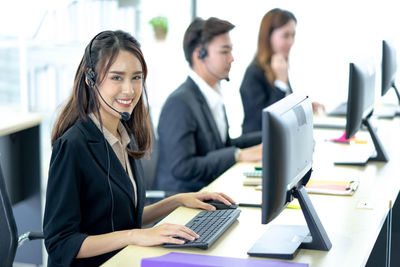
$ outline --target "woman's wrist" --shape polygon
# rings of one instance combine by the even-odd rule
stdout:
[[[177,208],[181,206],[184,206],[184,195],[186,194],[182,193],[178,193],[180,194],[176,194],[172,196],[174,203],[176,207]]]
[[[127,230],[127,242],[126,246],[129,245],[139,245],[139,243],[137,239],[138,233],[141,229],[129,229],[131,230]]]
[[[274,86],[282,90],[283,91],[287,91],[289,88],[288,83],[283,81],[280,79],[276,79],[274,82]]]
[[[240,148],[236,148],[235,150],[234,157],[236,162],[239,162],[240,161],[241,149]]]

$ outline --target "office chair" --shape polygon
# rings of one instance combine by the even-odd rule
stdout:
[[[9,196],[7,192],[2,170],[0,165],[0,241],[0,266],[12,266],[15,256],[17,248],[23,244],[26,240],[43,239],[44,237],[42,232],[29,232],[25,233],[18,237],[17,229]]]
[[[142,158],[141,161],[144,173],[144,178],[146,193],[146,205],[152,204],[162,199],[173,195],[178,192],[165,191],[161,190],[155,190],[155,181],[157,173],[157,169],[159,154],[158,139],[156,136],[152,120],[149,114],[150,119],[152,139],[152,144],[151,151],[148,157]]]

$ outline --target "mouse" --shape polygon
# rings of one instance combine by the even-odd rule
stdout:
[[[218,200],[215,200],[212,199],[208,200],[203,201],[208,204],[213,205],[217,210],[228,209],[235,209],[239,206],[236,204],[226,205],[226,204]]]

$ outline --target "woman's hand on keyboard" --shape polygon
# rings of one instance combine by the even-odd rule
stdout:
[[[132,244],[143,246],[154,246],[164,244],[164,243],[181,244],[185,243],[184,239],[192,241],[200,237],[197,234],[186,226],[166,223],[151,228],[143,229],[135,229],[131,230]]]
[[[229,206],[232,204],[235,204],[235,201],[224,193],[216,192],[198,192],[194,193],[189,193],[179,194],[180,201],[183,206],[191,208],[197,208],[207,210],[215,210],[215,207],[211,205],[204,202],[202,201],[209,200],[217,200],[222,202]]]

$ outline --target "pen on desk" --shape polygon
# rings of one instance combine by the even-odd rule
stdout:
[[[326,139],[323,141],[328,142],[339,143],[346,144],[350,144],[350,141],[346,141],[331,139]]]
[[[347,190],[351,190],[353,185],[354,181],[350,181],[346,186],[345,190],[346,189]]]
[[[323,141],[336,143],[349,144],[353,143],[358,144],[367,144],[367,141],[365,140],[352,139],[348,140],[349,139],[344,140],[338,139],[326,139]]]
[[[238,206],[243,207],[250,207],[261,208],[261,204],[247,203],[239,203]]]
[[[356,191],[355,190],[357,189],[359,182],[357,181],[350,181],[348,185],[346,186],[346,190]]]

